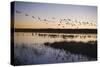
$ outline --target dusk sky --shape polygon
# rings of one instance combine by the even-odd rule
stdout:
[[[77,21],[78,22],[82,23],[79,28],[92,28],[96,28],[97,20],[97,7],[95,6],[87,6],[75,5],[59,4],[61,5],[57,4],[41,3],[34,3],[34,2],[32,3],[28,2],[30,3],[24,2],[15,2],[15,28],[64,28],[62,27],[67,28],[72,28],[72,27],[72,26],[68,25],[66,25],[64,24],[68,22],[67,21],[62,23],[63,24],[59,24],[62,26],[58,26],[59,23],[61,19],[71,19],[71,21],[69,23],[74,24],[76,24],[76,26],[73,26],[73,27],[74,28],[77,28],[78,23],[77,25]],[[88,22],[91,23],[86,25],[88,26],[84,25],[86,26],[84,27],[83,23],[86,23],[84,22]],[[44,19],[49,20],[47,21],[43,21]],[[76,22],[74,22],[75,20]]]

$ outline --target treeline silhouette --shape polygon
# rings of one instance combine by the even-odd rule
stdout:
[[[92,58],[98,59],[97,58],[97,41],[93,42],[91,41],[87,43],[80,42],[70,41],[72,42],[61,41],[63,42],[58,42],[50,43],[48,42],[44,43],[44,45],[49,46],[53,48],[60,49],[62,49],[66,51],[70,51],[71,53],[84,55],[89,57]]]
[[[15,31],[13,32],[38,32],[51,33],[97,33],[97,29],[48,29],[50,28],[46,29],[22,29],[18,28],[13,30]]]

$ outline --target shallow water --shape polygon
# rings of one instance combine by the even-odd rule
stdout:
[[[28,32],[15,32],[14,35],[14,57],[15,63],[13,64],[18,65],[34,64],[42,64],[55,63],[59,63],[72,62],[87,61],[96,60],[96,58],[91,58],[87,56],[80,54],[75,54],[71,52],[70,53],[70,48],[69,50],[59,49],[53,48],[49,46],[46,46],[45,43],[50,43],[48,44],[52,43],[51,44],[56,42],[60,47],[60,43],[65,46],[67,46],[61,43],[65,42],[66,44],[66,42],[70,44],[72,46],[70,43],[73,42],[79,43],[80,45],[80,42],[86,45],[89,42],[95,42],[93,43],[92,44],[93,47],[93,44],[96,45],[94,44],[97,40],[97,35],[95,34],[73,34],[57,33],[42,33],[30,32],[32,33]],[[75,46],[76,48],[74,49],[77,49],[77,47]],[[56,43],[55,47],[57,45]],[[95,51],[94,53],[96,54]],[[62,45],[61,47],[63,47]]]
[[[58,33],[39,33],[31,32],[33,33],[28,32],[30,33],[22,32],[15,32],[14,35],[14,42],[17,43],[23,43],[28,44],[26,43],[30,44],[35,43],[42,44],[46,42],[50,42],[50,43],[62,41],[72,41],[79,42],[83,42],[96,41],[97,39],[97,35],[95,34],[72,34]]]

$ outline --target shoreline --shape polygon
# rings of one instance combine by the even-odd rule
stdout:
[[[12,32],[37,32],[50,33],[92,33],[96,34],[97,33],[97,29],[27,29],[15,28],[16,29],[11,29]]]

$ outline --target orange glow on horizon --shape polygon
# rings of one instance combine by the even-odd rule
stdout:
[[[28,22],[29,23],[25,22],[24,23],[22,22],[18,23],[20,22],[15,22],[14,24],[14,28],[36,28],[34,29],[39,28],[39,29],[42,28],[48,28],[61,29],[70,29],[68,28],[73,29],[77,28],[82,29],[82,28],[85,29],[83,28],[92,29],[96,29],[96,25],[94,24],[92,25],[88,24],[84,24],[86,25],[76,23],[70,24],[62,23],[54,22],[56,23],[50,22],[52,23],[44,22],[45,23],[37,22],[32,22],[34,23]]]

